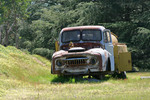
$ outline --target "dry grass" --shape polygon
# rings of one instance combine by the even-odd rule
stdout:
[[[32,82],[34,83],[19,81],[20,80],[5,79],[1,79],[0,82],[1,82],[3,86],[2,85],[3,88],[1,92],[3,92],[1,99],[6,100],[18,100],[22,99],[29,100],[37,100],[64,99],[64,100],[69,99],[67,100],[74,99],[82,99],[89,100],[87,99],[106,100],[149,100],[150,96],[150,79],[143,79],[137,78],[141,76],[140,75],[144,76],[145,75],[150,75],[150,73],[145,73],[141,72],[143,73],[128,73],[128,79],[124,80],[108,79],[110,80],[95,83],[91,83],[87,82],[83,83],[79,82],[75,83],[55,83],[55,84],[48,82],[50,83],[40,83]]]

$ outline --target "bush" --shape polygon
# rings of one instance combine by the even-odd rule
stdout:
[[[37,48],[33,50],[32,53],[35,54],[45,57],[49,59],[51,59],[52,53],[53,55],[54,50],[50,50],[46,48]]]
[[[23,45],[24,49],[31,49],[32,45],[31,41],[27,41],[23,42],[22,47]]]

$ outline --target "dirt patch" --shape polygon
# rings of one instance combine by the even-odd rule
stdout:
[[[47,67],[46,64],[45,64],[39,60],[35,57],[32,57],[36,62],[43,66]]]
[[[141,79],[150,79],[150,76],[141,76]]]

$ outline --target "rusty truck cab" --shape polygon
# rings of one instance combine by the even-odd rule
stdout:
[[[59,39],[60,47],[59,45],[61,51],[62,50],[67,50],[71,47],[69,47],[70,42],[73,42],[75,48],[76,47],[82,47],[86,49],[87,50],[93,48],[97,48],[105,46],[101,44],[103,44],[103,36],[102,34],[104,27],[100,26],[102,27],[98,26],[97,27],[95,26],[81,26],[79,27],[71,27],[62,29],[62,31],[60,33]]]

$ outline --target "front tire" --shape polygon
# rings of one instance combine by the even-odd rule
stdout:
[[[53,74],[53,69],[51,64],[51,74]]]
[[[108,59],[106,69],[106,71],[111,71],[111,68],[110,59]]]
[[[105,75],[103,74],[99,75],[93,75],[94,78],[102,80],[105,78]]]

